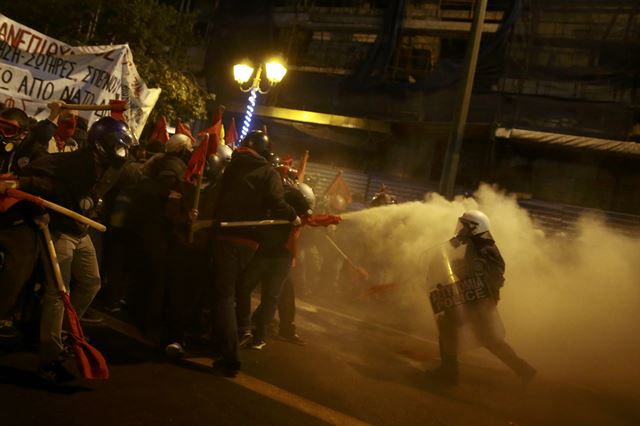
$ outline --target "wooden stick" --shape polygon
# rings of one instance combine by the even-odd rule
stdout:
[[[32,202],[41,206],[57,212],[95,229],[101,232],[106,232],[106,226],[76,212],[54,203],[28,193],[15,189],[7,189],[6,193],[8,196]]]
[[[46,241],[47,248],[51,262],[57,287],[59,291],[65,293],[67,292],[62,275],[53,240],[49,229],[47,224],[38,222],[38,225],[43,233]]]
[[[194,239],[194,234],[196,230],[195,223],[197,220],[199,213],[200,194],[202,186],[203,178],[203,171],[198,175],[195,190],[195,194],[193,206],[191,211],[192,215],[191,219],[189,223],[188,239],[188,243],[193,243]]]
[[[220,226],[223,228],[228,227],[235,227],[258,226],[263,226],[278,225],[291,224],[292,222],[285,220],[260,220],[256,221],[247,221],[225,222],[220,222]]]
[[[124,111],[128,109],[128,105],[123,106],[119,106],[107,104],[96,105],[94,104],[66,104],[60,106],[64,109],[83,111],[99,111],[103,110],[118,111]]]
[[[303,183],[304,183],[305,176],[306,172],[306,167],[308,162],[309,156],[309,151],[307,150],[306,149],[302,160],[301,161],[298,171],[298,182]]]

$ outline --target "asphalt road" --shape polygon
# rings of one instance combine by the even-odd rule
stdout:
[[[235,380],[216,376],[210,369],[211,358],[191,355],[181,362],[172,362],[138,339],[134,330],[116,321],[108,321],[108,326],[87,329],[95,346],[102,350],[110,364],[111,378],[104,382],[79,381],[72,386],[54,387],[43,383],[34,375],[35,355],[29,351],[0,355],[0,425],[313,425],[317,424],[434,425],[595,425],[640,425],[640,413],[635,403],[572,384],[554,381],[542,372],[530,386],[524,389],[515,376],[491,358],[477,351],[462,358],[462,381],[458,387],[436,387],[425,378],[424,369],[437,365],[438,353],[434,330],[412,330],[410,323],[400,316],[384,322],[354,308],[315,300],[313,304],[299,302],[298,328],[308,344],[303,347],[272,339],[263,351],[243,350],[243,371]]]

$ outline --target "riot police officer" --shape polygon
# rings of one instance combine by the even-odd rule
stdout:
[[[489,229],[489,218],[482,212],[475,209],[466,212],[459,218],[455,236],[450,242],[453,249],[462,254],[458,259],[450,255],[445,256],[450,263],[447,268],[456,282],[449,285],[453,291],[449,292],[441,287],[432,293],[432,306],[439,305],[443,307],[441,312],[437,312],[441,366],[427,373],[431,379],[448,384],[456,384],[458,380],[458,353],[465,349],[482,346],[486,348],[515,372],[526,385],[535,377],[536,370],[524,360],[518,357],[514,350],[504,339],[504,328],[497,312],[497,304],[500,298],[499,293],[504,281],[505,263]],[[434,313],[440,309],[434,307]]]

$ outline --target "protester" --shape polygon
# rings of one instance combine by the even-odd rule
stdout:
[[[271,226],[261,230],[258,249],[246,270],[243,282],[238,292],[238,315],[241,335],[247,336],[253,322],[254,327],[251,340],[245,342],[249,347],[259,350],[266,346],[267,328],[273,320],[280,298],[285,281],[289,274],[295,253],[291,243],[292,225],[283,225]],[[289,176],[289,168],[275,165],[280,171],[284,186],[284,198],[287,203],[294,208],[297,215],[303,217],[312,214],[311,205]],[[262,285],[260,303],[250,319],[251,294],[258,284]]]
[[[48,142],[53,136],[57,129],[58,120],[62,111],[63,101],[49,103],[50,112],[48,118],[36,123],[31,129],[29,116],[21,109],[15,108],[4,109],[0,114],[0,173],[10,173],[17,174],[34,159],[46,153],[46,147]]]
[[[26,192],[44,196],[72,210],[85,214],[99,207],[102,194],[95,192],[109,167],[120,168],[125,163],[130,146],[137,144],[126,123],[106,116],[92,125],[88,137],[89,146],[73,152],[42,157],[34,161],[22,172],[16,186]],[[74,220],[56,213],[52,213],[50,226],[65,286],[69,291],[72,276],[75,284],[71,299],[78,316],[82,317],[100,288],[100,277],[95,248],[88,235],[87,228]],[[49,381],[62,382],[72,380],[74,376],[61,365],[64,349],[61,334],[64,310],[57,286],[52,282],[46,282],[40,332],[39,375]]]
[[[214,219],[218,222],[261,220],[267,218],[270,211],[272,219],[287,219],[297,225],[301,223],[293,207],[285,202],[283,185],[280,177],[268,160],[271,150],[271,142],[263,132],[255,131],[245,137],[236,151],[222,176],[214,207]],[[238,227],[216,229],[213,238],[213,273],[215,305],[215,329],[220,340],[220,350],[222,358],[214,363],[214,367],[229,376],[235,376],[240,368],[238,332],[235,306],[236,302],[236,289],[241,283],[246,269],[258,246],[259,237],[255,229]]]
[[[40,219],[45,212],[31,203],[22,200],[0,215],[0,334],[15,337],[19,335],[14,323],[11,313],[20,294],[33,272],[42,251],[36,220],[48,220],[44,218]],[[22,110],[15,108],[4,109],[0,114],[0,173],[7,174],[18,173],[35,158],[45,153],[38,148],[43,146],[56,130],[56,124],[61,111],[61,102],[54,102],[49,105],[50,113],[48,118],[37,123],[33,129],[29,129],[29,117]],[[12,180],[0,181],[0,192],[17,184]]]

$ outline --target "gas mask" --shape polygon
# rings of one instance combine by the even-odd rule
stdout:
[[[12,152],[21,141],[21,128],[12,122],[8,120],[4,119],[0,117],[0,149],[4,152],[8,153]]]

